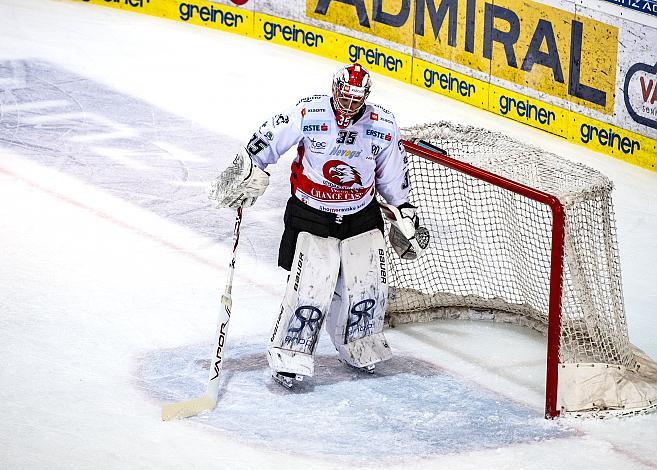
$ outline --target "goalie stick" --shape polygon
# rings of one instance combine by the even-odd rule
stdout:
[[[162,405],[161,417],[164,422],[175,419],[180,419],[197,415],[203,412],[213,410],[217,402],[219,389],[220,375],[223,363],[227,330],[232,308],[232,287],[237,247],[239,240],[239,234],[243,210],[241,206],[237,210],[237,214],[234,227],[232,260],[229,265],[228,277],[224,293],[221,298],[221,302],[224,308],[220,312],[217,324],[216,339],[210,364],[210,369],[206,393],[194,399]]]

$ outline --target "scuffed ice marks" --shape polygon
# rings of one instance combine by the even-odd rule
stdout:
[[[569,436],[571,432],[560,423],[545,421],[540,414],[508,401],[490,392],[462,382],[429,363],[414,358],[397,356],[383,364],[371,375],[340,363],[331,344],[324,337],[318,346],[315,377],[299,383],[291,392],[274,383],[270,376],[262,344],[244,343],[228,348],[217,409],[206,415],[190,419],[233,435],[236,440],[282,452],[324,457],[349,463],[383,463],[401,459],[429,457],[437,454],[458,453]],[[137,373],[141,388],[156,401],[169,401],[186,399],[203,393],[208,372],[208,345],[193,345],[172,350],[156,351],[143,358]]]
[[[317,376],[290,392],[273,383],[266,365],[264,344],[233,341],[228,348],[219,405],[215,411],[191,421],[218,429],[235,439],[277,451],[307,455],[348,462],[383,463],[392,460],[498,447],[530,441],[557,438],[567,434],[558,423],[545,422],[538,414],[509,403],[481,389],[460,382],[427,363],[407,357],[396,357],[378,367],[374,376],[356,371],[340,363],[330,343],[320,342],[317,361]],[[233,213],[211,210],[205,195],[205,184],[215,176],[219,167],[231,160],[239,143],[209,131],[193,123],[90,80],[40,61],[0,61],[0,144],[40,164],[65,173],[198,232],[229,241],[233,225]],[[170,401],[198,396],[204,389],[208,373],[210,345],[196,345],[172,350],[154,352],[143,358],[138,371],[139,386],[155,401]],[[273,186],[250,212],[245,233],[264,233],[261,239],[271,241],[280,225],[252,227],[263,220],[280,222],[289,183],[285,170],[272,175]],[[275,263],[275,247],[267,248],[267,256]]]
[[[72,176],[165,218],[216,240],[231,240],[234,212],[218,211],[211,207],[206,195],[208,184],[233,158],[240,145],[235,139],[213,132],[193,122],[160,109],[144,101],[45,62],[29,60],[0,61],[0,146],[10,148],[28,159]],[[249,213],[258,212],[258,228],[249,233],[277,233],[289,184],[285,172],[279,172],[272,179],[270,191]],[[264,252],[266,260],[274,264],[277,255],[273,249]],[[254,218],[249,216],[248,223],[252,225]]]

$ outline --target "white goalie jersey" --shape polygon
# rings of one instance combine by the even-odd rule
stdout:
[[[292,164],[291,181],[293,194],[307,205],[322,211],[345,215],[357,212],[369,204],[378,191],[390,205],[398,206],[407,201],[409,190],[407,159],[394,117],[390,112],[378,106],[367,103],[349,126],[342,128],[337,125],[329,96],[316,95],[300,100],[297,105],[285,113],[277,114],[263,124],[252,137],[246,148],[254,164],[264,170],[268,165],[276,163],[285,152],[297,145],[297,156]]]

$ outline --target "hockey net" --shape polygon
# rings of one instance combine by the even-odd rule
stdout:
[[[638,413],[657,410],[657,364],[631,345],[627,332],[610,180],[597,171],[487,130],[442,122],[404,129],[405,146],[409,154],[411,202],[419,207],[420,221],[430,230],[431,242],[425,253],[415,261],[400,260],[389,246],[391,281],[387,319],[391,325],[444,318],[484,319],[522,324],[547,335],[546,418],[565,414],[602,417]]]

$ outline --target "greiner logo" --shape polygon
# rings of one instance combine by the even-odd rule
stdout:
[[[309,47],[316,47],[324,42],[324,39],[322,35],[313,33],[311,30],[307,32],[302,29],[296,27],[296,25],[291,26],[283,26],[279,24],[270,22],[263,23],[264,38],[269,41],[280,35],[284,41],[297,43],[300,42]]]
[[[211,7],[206,6],[198,7],[200,6],[187,3],[181,3],[179,6],[179,13],[181,21],[188,21],[197,17],[202,21],[207,22],[218,23],[224,26],[231,27],[235,27],[244,22],[244,17],[239,14],[235,14],[229,11],[225,11],[219,8],[215,8],[213,4]]]
[[[503,95],[501,95],[499,99],[500,111],[502,115],[506,115],[513,111],[520,117],[523,117],[527,120],[533,120],[543,124],[550,125],[556,118],[554,111],[548,111],[544,108],[533,104],[528,100],[522,101]]]
[[[352,63],[361,61],[362,58],[370,65],[374,65],[381,66],[390,71],[399,71],[403,66],[402,60],[379,51],[378,48],[372,49],[351,44],[348,49],[349,58]]]
[[[634,150],[640,150],[640,143],[627,137],[622,136],[611,129],[599,129],[595,126],[586,124],[582,124],[580,128],[581,140],[582,143],[586,144],[593,140],[597,140],[600,145],[610,147],[615,147],[624,154],[634,154]]]
[[[145,3],[146,4],[150,3],[150,0],[103,0],[107,3],[122,3],[129,6],[137,8],[143,7]],[[89,0],[84,0],[87,1]]]
[[[475,85],[472,84],[452,76],[451,73],[442,73],[425,67],[424,74],[424,84],[426,88],[430,88],[435,84],[439,85],[441,89],[452,92],[454,91],[464,97],[468,97],[472,95],[472,93],[476,91]]]

